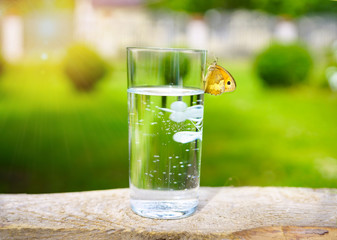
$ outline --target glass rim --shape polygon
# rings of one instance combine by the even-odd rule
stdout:
[[[127,51],[130,51],[134,50],[139,51],[147,51],[164,52],[178,52],[195,53],[207,53],[207,50],[203,49],[199,49],[183,48],[173,48],[155,47],[126,47]]]

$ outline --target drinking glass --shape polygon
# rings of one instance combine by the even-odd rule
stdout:
[[[204,91],[203,80],[206,58],[206,50],[179,49],[165,48],[141,48],[127,47],[128,100],[129,148],[129,161],[130,201],[132,210],[141,216],[160,219],[179,219],[190,215],[196,210],[198,203],[198,191],[200,179],[200,168],[202,140]]]

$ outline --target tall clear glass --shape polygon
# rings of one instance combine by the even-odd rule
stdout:
[[[195,211],[198,204],[198,191],[200,179],[200,166],[201,156],[204,100],[203,79],[206,57],[206,50],[147,48],[138,48],[128,47],[127,52],[128,82],[129,144],[130,177],[131,205],[133,212],[145,217],[163,219],[176,219],[185,217],[190,215]]]

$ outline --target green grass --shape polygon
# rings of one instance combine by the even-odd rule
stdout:
[[[0,192],[48,192],[75,191],[124,187],[128,187],[128,160],[126,74],[124,61],[115,64],[113,69],[91,94],[76,93],[57,64],[23,64],[9,67],[0,79]],[[216,97],[207,95],[205,101],[204,131],[201,176],[201,185],[218,186],[235,185],[326,187],[337,187],[337,126],[337,96],[328,90],[311,86],[304,86],[287,89],[265,89],[252,72],[250,63],[224,63],[236,79],[238,87],[236,92]]]

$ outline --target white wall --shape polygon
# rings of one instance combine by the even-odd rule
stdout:
[[[23,45],[24,40],[23,37],[23,21],[21,17],[19,16],[11,15],[9,16],[5,16],[2,21],[2,53],[5,60],[9,62],[14,62],[21,58],[23,55],[23,50],[24,52]]]

